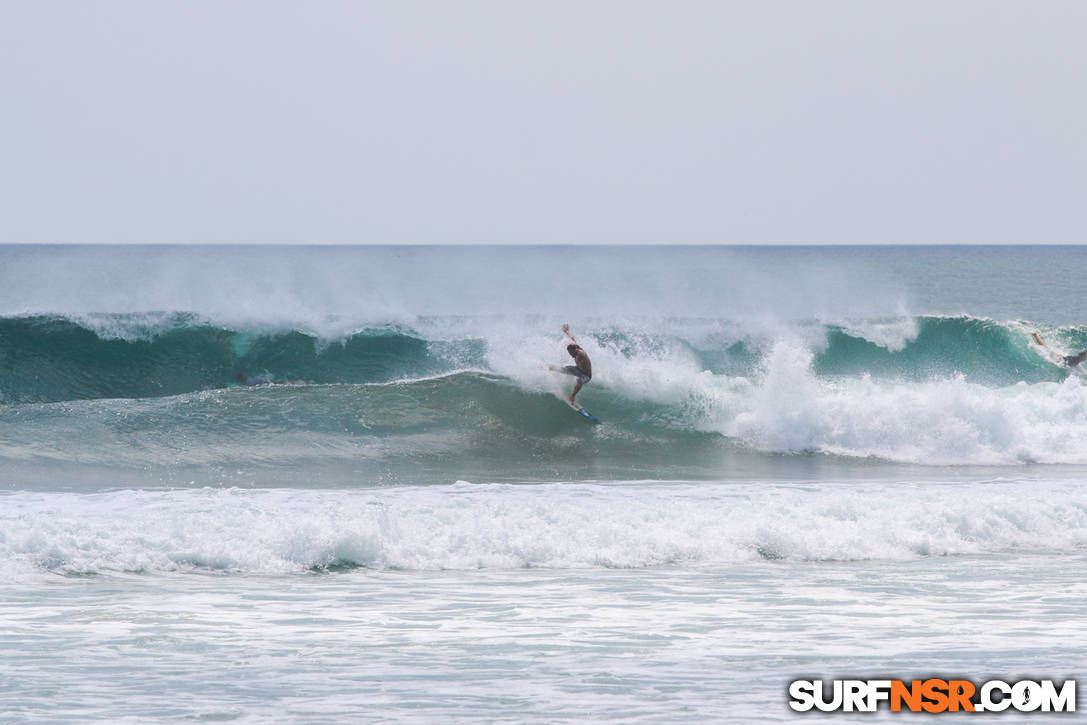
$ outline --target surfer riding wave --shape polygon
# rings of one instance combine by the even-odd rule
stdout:
[[[1081,349],[1076,355],[1066,355],[1060,356],[1061,360],[1066,367],[1072,368],[1087,360],[1087,350]],[[1045,343],[1037,332],[1033,332],[1032,336],[1034,340],[1039,346],[1046,347]]]
[[[576,377],[576,384],[568,398],[570,404],[576,404],[576,396],[583,386],[592,380],[592,366],[589,357],[577,342],[573,335],[569,331],[569,326],[565,323],[562,328],[564,333],[570,338],[571,344],[567,345],[567,351],[575,361],[575,365],[565,366],[560,369],[563,373]]]

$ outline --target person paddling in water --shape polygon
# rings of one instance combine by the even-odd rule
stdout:
[[[564,332],[573,342],[567,346],[567,351],[575,361],[575,365],[565,366],[560,369],[563,373],[576,377],[576,384],[568,398],[570,403],[576,405],[576,396],[583,386],[592,379],[592,366],[589,357],[569,331],[569,326],[564,324],[562,328]]]
[[[1062,356],[1063,362],[1064,365],[1070,368],[1074,367],[1087,360],[1087,350],[1081,350],[1076,355]],[[1045,344],[1036,331],[1032,335],[1036,343],[1041,346],[1045,347]]]

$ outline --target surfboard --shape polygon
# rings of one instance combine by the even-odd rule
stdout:
[[[572,403],[564,397],[563,399],[574,411],[596,423],[600,423],[602,422],[583,407],[575,403]],[[549,364],[546,366],[550,371],[562,373],[564,372],[564,367]]]
[[[596,423],[600,423],[602,422],[584,408],[567,400],[567,404],[576,412],[592,421]]]

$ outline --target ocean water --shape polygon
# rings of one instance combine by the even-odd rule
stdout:
[[[0,722],[67,722],[775,722],[807,718],[787,708],[787,683],[798,678],[959,676],[971,679],[1075,678],[1087,669],[1087,379],[1060,359],[1087,346],[1087,247],[82,247],[6,246],[0,257]],[[560,399],[572,383],[547,367],[567,363],[561,324],[566,322],[591,357],[595,376],[578,397],[602,424],[575,415]]]

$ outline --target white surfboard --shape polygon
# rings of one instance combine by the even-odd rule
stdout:
[[[588,419],[596,423],[601,423],[601,421],[579,404],[570,402],[567,398],[563,397],[564,402],[576,412]],[[564,373],[564,367],[548,364],[547,368],[554,372]]]
[[[600,423],[602,422],[584,408],[576,403],[572,403],[568,400],[566,400],[567,404],[574,410],[581,415],[596,423]]]

